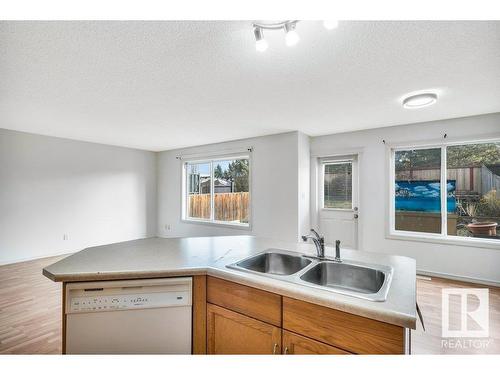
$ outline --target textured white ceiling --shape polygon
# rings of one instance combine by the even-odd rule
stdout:
[[[500,111],[500,22],[341,22],[338,29],[331,31],[324,30],[321,22],[303,21],[296,26],[302,40],[296,47],[285,47],[282,31],[266,32],[270,47],[265,53],[256,53],[251,21],[113,22],[0,22],[0,127],[41,134],[151,150],[162,150],[295,130],[311,135],[318,135]],[[418,110],[404,110],[399,101],[404,93],[423,89],[437,89],[441,97],[436,105]]]

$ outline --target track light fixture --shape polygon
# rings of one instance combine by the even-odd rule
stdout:
[[[268,44],[264,37],[263,30],[284,30],[285,34],[285,41],[286,45],[290,47],[295,45],[301,40],[296,30],[296,26],[299,20],[286,20],[282,21],[273,23],[263,22],[257,22],[253,23],[255,40],[256,40],[256,50],[259,52],[263,52],[268,49]],[[326,29],[331,30],[337,28],[338,24],[337,20],[326,20],[322,22]]]
[[[254,34],[256,42],[256,50],[260,52],[264,52],[268,47],[268,42],[264,39],[263,30],[284,30],[286,34],[285,37],[286,44],[289,46],[295,45],[300,39],[295,29],[296,24],[299,20],[287,20],[283,21],[274,23],[257,22],[253,24],[254,30]]]

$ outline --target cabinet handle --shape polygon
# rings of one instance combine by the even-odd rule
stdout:
[[[285,347],[284,351],[284,355],[287,355],[289,350],[288,347]]]
[[[276,343],[275,342],[273,349],[273,355],[276,354],[278,348],[278,344]]]

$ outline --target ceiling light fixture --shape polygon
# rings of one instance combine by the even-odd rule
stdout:
[[[290,47],[295,45],[301,40],[296,30],[296,27],[299,20],[286,20],[284,21],[273,22],[259,21],[253,23],[254,33],[256,44],[256,50],[259,52],[263,52],[269,48],[268,42],[264,39],[263,30],[284,30],[285,34],[285,44]],[[324,20],[323,24],[326,29],[331,30],[338,27],[339,21],[337,20]]]
[[[298,20],[285,20],[287,21],[273,22],[275,23],[267,22],[257,22],[253,23],[255,40],[256,40],[256,50],[260,52],[264,51],[268,48],[268,44],[263,35],[263,30],[284,30],[286,34],[285,37],[285,41],[287,46],[292,46],[298,43],[300,39],[296,31],[295,30]]]
[[[418,94],[413,94],[408,96],[403,99],[402,103],[404,108],[411,109],[420,108],[432,105],[432,104],[436,103],[437,99],[437,94],[433,93],[422,93]]]
[[[256,41],[256,50],[259,52],[263,52],[268,49],[268,44],[266,40],[264,39],[263,32],[262,28],[258,27],[254,27],[254,33]]]
[[[338,20],[324,20],[323,22],[323,26],[328,30],[336,29],[338,26]]]
[[[299,36],[295,30],[296,24],[296,22],[287,22],[284,27],[286,35],[285,37],[285,41],[287,46],[292,46],[296,45],[299,41],[300,40]]]

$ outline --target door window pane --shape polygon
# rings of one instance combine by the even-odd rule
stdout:
[[[234,223],[248,223],[249,207],[249,163],[248,159],[235,159],[233,160],[217,160],[213,161],[214,175],[214,220],[218,221]]]
[[[187,214],[188,218],[210,219],[211,215],[211,178],[210,163],[189,163],[186,165],[187,171],[186,175],[187,177],[187,200],[186,204]]]
[[[498,225],[500,221],[500,142],[486,143],[449,146],[447,148],[447,178],[454,184],[455,192],[447,194],[453,198],[454,207],[452,211],[448,213],[448,235],[466,237],[472,237],[494,239],[500,239]]]
[[[340,162],[338,163],[324,164],[324,208],[352,209],[352,162]]]
[[[395,230],[418,232],[433,233],[441,233],[441,209],[440,186],[441,164],[441,148],[434,148],[432,149],[410,150],[395,151],[395,179],[394,183],[395,209]]]

